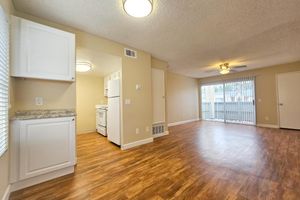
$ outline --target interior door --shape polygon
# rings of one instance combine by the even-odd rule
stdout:
[[[300,72],[292,72],[294,73],[289,73],[279,74],[277,78],[278,88],[278,101],[279,105],[280,123],[280,128],[300,129],[300,94],[299,90],[300,82]]]
[[[152,69],[152,92],[153,112],[153,124],[164,123],[165,121],[165,82],[164,71],[159,69]]]

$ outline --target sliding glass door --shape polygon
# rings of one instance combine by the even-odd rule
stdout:
[[[214,84],[216,85],[211,85],[203,86],[201,87],[202,95],[201,94],[202,100],[202,118],[206,120],[223,121],[224,121],[224,85],[222,84]]]
[[[201,88],[202,112],[202,119],[207,120],[220,121],[232,123],[251,124],[256,124],[255,103],[255,82],[253,77],[250,78],[246,78],[229,81],[225,81],[225,82],[207,85],[203,85]]]

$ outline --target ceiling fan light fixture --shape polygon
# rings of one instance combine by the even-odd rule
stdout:
[[[224,75],[229,73],[231,71],[228,69],[223,69],[219,71],[220,73],[220,74]]]
[[[92,70],[92,64],[88,62],[77,62],[76,65],[76,71],[79,72],[87,72]]]
[[[220,74],[225,75],[223,74],[228,74],[230,71],[229,64],[227,63],[222,64],[220,65],[220,69],[219,70]]]
[[[153,7],[153,1],[151,0],[123,0],[123,7],[126,13],[131,16],[139,18],[148,16],[152,11]]]

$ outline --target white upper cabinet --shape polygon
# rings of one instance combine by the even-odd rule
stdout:
[[[15,77],[20,77],[52,80],[71,81],[75,81],[75,35],[71,33],[60,30],[17,17],[13,16],[12,19],[12,64],[11,75]]]

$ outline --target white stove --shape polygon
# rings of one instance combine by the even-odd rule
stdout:
[[[96,128],[97,132],[103,135],[103,136],[107,136],[107,110],[108,106],[106,105],[96,105]]]

